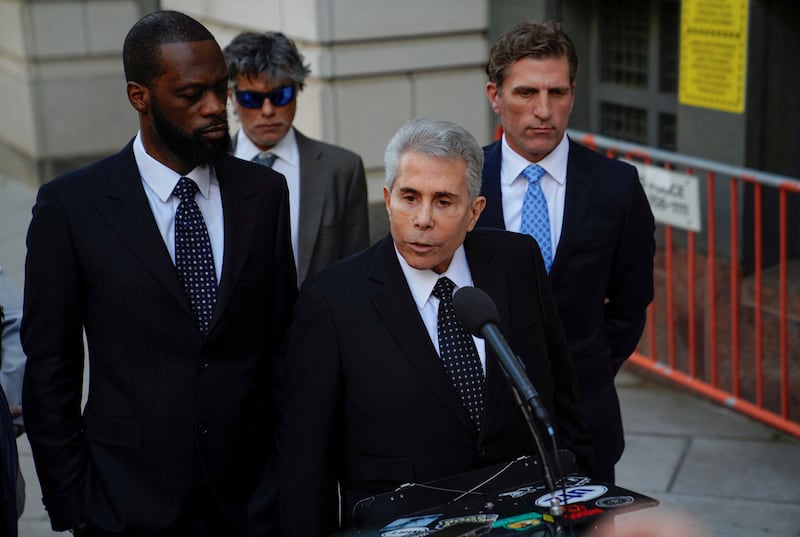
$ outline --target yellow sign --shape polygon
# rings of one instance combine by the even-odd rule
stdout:
[[[745,105],[747,38],[749,0],[683,0],[681,22],[679,102],[683,104],[736,113],[743,113]]]

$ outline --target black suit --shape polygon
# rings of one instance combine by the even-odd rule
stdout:
[[[299,298],[287,353],[288,382],[280,504],[283,536],[324,536],[335,527],[337,506],[336,481],[341,482],[346,519],[358,498],[390,490],[405,482],[423,482],[535,453],[530,436],[492,352],[487,348],[487,378],[486,407],[479,435],[453,388],[418,311],[389,237],[306,281]],[[474,284],[488,293],[497,304],[502,330],[514,351],[520,354],[545,406],[556,419],[557,433],[563,447],[573,450],[584,470],[590,465],[591,448],[581,413],[571,363],[538,248],[531,237],[485,229],[468,234],[464,245]]]
[[[614,482],[613,466],[619,459],[625,446],[618,398],[614,385],[614,376],[636,347],[646,322],[646,308],[653,298],[654,219],[635,168],[625,163],[605,157],[570,140],[562,232],[549,276],[552,288],[572,354],[587,423],[592,434],[595,451],[594,469],[597,478]],[[485,147],[482,194],[487,197],[487,205],[477,225],[505,229],[500,186],[501,141]]]
[[[153,217],[130,145],[118,154],[41,186],[29,230],[22,336],[28,359],[24,385],[25,419],[46,506],[54,529],[63,530],[85,521],[102,531],[135,531],[150,535],[173,526],[199,488],[216,496],[220,508],[242,533],[265,535],[275,526],[270,497],[274,495],[274,434],[282,359],[280,349],[297,291],[290,243],[287,189],[283,177],[266,168],[225,155],[215,166],[224,212],[224,259],[216,306],[207,338],[202,337],[176,270]],[[82,416],[80,406],[83,363],[82,328],[86,330],[90,371],[89,398]]]

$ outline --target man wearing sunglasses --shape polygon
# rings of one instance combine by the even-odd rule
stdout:
[[[306,137],[292,126],[297,106],[297,95],[303,88],[310,70],[292,40],[278,32],[253,33],[247,32],[237,36],[223,49],[229,72],[230,93],[241,128],[233,140],[233,153],[237,157],[258,162],[271,167],[285,176],[289,187],[292,240],[299,281],[318,272],[333,262],[366,248],[369,243],[366,179],[362,159],[353,152]]]

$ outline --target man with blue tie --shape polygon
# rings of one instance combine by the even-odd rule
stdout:
[[[282,382],[282,344],[297,291],[290,239],[287,186],[280,173],[231,156],[226,112],[227,70],[221,50],[209,31],[191,17],[169,10],[145,15],[129,32],[122,47],[128,99],[138,115],[140,131],[120,153],[47,182],[39,191],[28,233],[22,339],[28,359],[23,388],[25,420],[46,508],[54,530],[92,536],[204,536],[275,535],[276,444],[274,435]],[[81,412],[85,333],[88,350],[89,382],[86,406]]]
[[[575,366],[585,414],[595,444],[594,477],[613,483],[615,465],[623,452],[624,441],[619,404],[614,385],[614,376],[636,347],[646,322],[646,308],[653,298],[654,218],[634,167],[592,151],[570,140],[565,133],[574,102],[578,61],[575,46],[559,24],[526,22],[513,27],[493,44],[486,69],[489,79],[485,92],[503,127],[503,138],[485,148],[482,191],[487,201],[477,226],[494,227],[530,234],[539,242]]]

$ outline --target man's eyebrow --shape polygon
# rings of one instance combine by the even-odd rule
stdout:
[[[452,192],[446,191],[438,191],[434,193],[434,197],[446,197],[457,198],[458,194]]]
[[[418,191],[417,190],[410,187],[401,187],[397,190],[401,193],[418,193]]]

